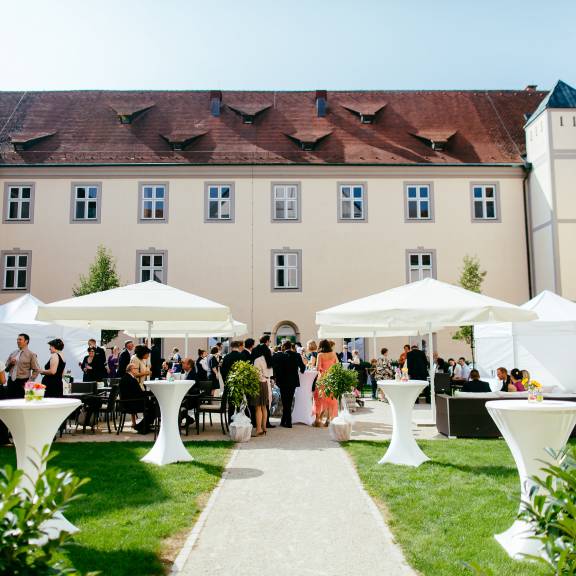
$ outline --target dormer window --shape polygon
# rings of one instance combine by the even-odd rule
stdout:
[[[168,143],[173,151],[181,151],[183,150],[196,139],[206,134],[207,130],[195,129],[187,131],[183,130],[162,134],[161,135]]]
[[[10,140],[16,151],[24,151],[43,140],[56,134],[56,132],[21,132],[19,133],[14,133],[10,134]]]
[[[314,151],[320,142],[331,134],[331,131],[314,131],[308,132],[302,131],[291,134],[286,134],[289,138],[298,144],[303,151]]]
[[[156,104],[153,102],[136,103],[124,102],[119,102],[115,103],[109,104],[110,108],[115,112],[121,124],[131,124],[136,118],[140,116]]]
[[[252,104],[249,103],[245,104],[227,104],[228,108],[230,109],[241,117],[244,124],[253,124],[257,116],[259,115],[271,107],[271,104]]]
[[[444,151],[448,146],[450,141],[456,133],[456,131],[420,131],[411,134],[435,151]]]
[[[354,102],[350,103],[342,104],[343,109],[344,108],[359,118],[362,124],[373,124],[377,114],[386,107],[387,103],[385,102],[369,102],[365,103]]]

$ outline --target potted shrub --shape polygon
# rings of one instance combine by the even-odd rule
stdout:
[[[232,421],[229,427],[231,439],[237,442],[246,442],[251,438],[252,426],[250,419],[245,414],[245,410],[248,403],[246,398],[258,395],[260,390],[259,370],[250,363],[246,361],[237,361],[233,365],[227,377],[226,384],[226,392],[228,400],[235,408],[235,413],[232,418]]]
[[[352,428],[352,419],[347,408],[344,395],[353,391],[358,382],[358,375],[356,371],[346,369],[339,363],[335,363],[322,377],[321,382],[324,395],[337,399],[339,403],[339,415],[331,421],[329,427],[330,437],[336,441],[345,441],[350,440]]]

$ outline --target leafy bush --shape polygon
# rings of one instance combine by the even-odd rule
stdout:
[[[24,475],[23,470],[15,470],[9,465],[0,469],[0,574],[8,574],[16,576],[79,575],[73,568],[66,568],[61,560],[57,556],[71,540],[71,535],[65,532],[52,539],[46,539],[42,526],[47,521],[53,519],[58,512],[63,512],[69,503],[77,498],[77,490],[89,480],[79,480],[70,473],[51,468],[40,474],[31,490],[20,485]],[[56,454],[48,455],[49,448],[47,445],[41,455],[42,464],[46,465]]]
[[[235,407],[239,408],[246,403],[246,398],[259,395],[260,389],[259,370],[249,362],[245,361],[238,361],[233,364],[227,377],[226,384],[228,391],[228,399]]]
[[[319,394],[326,397],[341,399],[344,394],[349,393],[358,385],[358,375],[356,371],[345,369],[340,363],[336,363],[329,368],[322,376],[319,382]]]
[[[576,447],[571,447],[560,452],[548,451],[559,465],[548,464],[542,470],[547,475],[543,478],[533,477],[535,484],[530,492],[530,502],[525,503],[520,518],[530,523],[536,534],[536,538],[541,542],[544,548],[546,558],[533,558],[546,564],[553,569],[553,574],[560,576],[574,576],[576,572]]]

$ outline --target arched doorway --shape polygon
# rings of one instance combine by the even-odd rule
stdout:
[[[283,321],[278,323],[274,329],[273,334],[273,341],[275,345],[279,344],[283,341],[288,340],[292,342],[298,342],[300,337],[299,330],[296,324],[290,321]]]

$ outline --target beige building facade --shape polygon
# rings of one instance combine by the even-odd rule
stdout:
[[[551,127],[561,112],[547,109],[527,127],[528,159],[533,158],[533,170],[519,157],[493,158],[503,148],[497,141],[492,152],[483,141],[473,148],[463,130],[409,134],[410,153],[425,161],[358,161],[318,162],[309,156],[325,137],[327,155],[339,130],[364,130],[364,118],[349,125],[349,114],[331,104],[334,116],[332,132],[298,137],[308,162],[259,162],[254,152],[243,162],[141,162],[136,160],[112,163],[99,161],[67,162],[14,161],[12,156],[0,164],[0,183],[3,193],[0,245],[1,304],[27,290],[45,302],[68,297],[80,274],[86,273],[100,243],[112,251],[123,284],[153,278],[231,306],[234,317],[248,324],[250,334],[292,335],[302,341],[316,337],[315,311],[428,276],[457,283],[465,255],[477,256],[487,273],[483,292],[520,305],[539,289],[552,288],[569,296],[576,291],[569,247],[576,232],[576,204],[570,191],[576,164],[576,129],[555,132]],[[438,348],[445,357],[467,352],[465,347],[453,341],[449,330],[438,334]],[[54,141],[60,134],[37,133],[27,143]],[[397,355],[402,339],[378,340],[377,346],[386,345]],[[357,150],[342,136],[343,154]],[[370,143],[370,148],[388,149],[390,141]],[[471,158],[457,158],[459,146]],[[408,149],[397,142],[394,155]],[[364,355],[373,355],[372,342]]]

